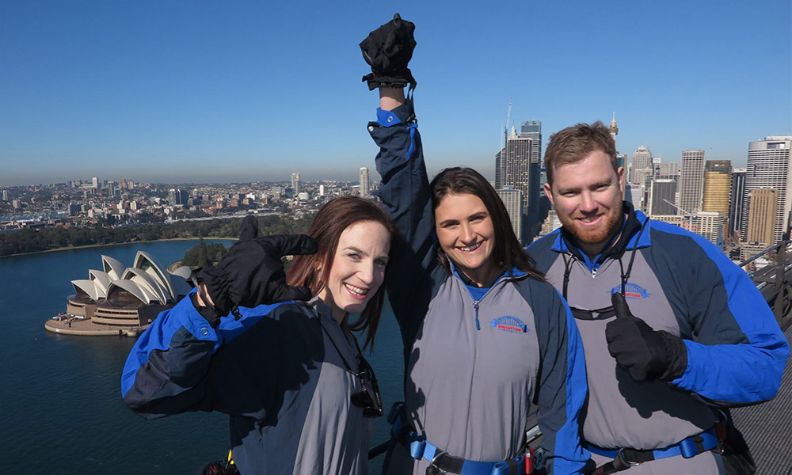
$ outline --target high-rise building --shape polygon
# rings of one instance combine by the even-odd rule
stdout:
[[[319,195],[320,197],[324,197],[325,195],[325,186],[324,184],[320,184],[319,187]]]
[[[293,196],[297,197],[299,195],[300,191],[300,176],[299,172],[295,172],[291,174],[291,185]]]
[[[649,197],[647,201],[649,205],[646,210],[649,215],[676,215],[677,211],[674,204],[677,190],[677,180],[670,178],[659,178],[650,180]]]
[[[9,201],[9,197],[8,190],[2,190],[2,201]]]
[[[500,188],[511,187],[522,192],[523,202],[523,208],[527,214],[538,210],[539,188],[539,181],[541,169],[538,157],[534,149],[540,145],[529,136],[518,135],[513,129],[505,146],[505,159],[501,158],[503,165],[503,178]]]
[[[505,173],[506,175],[505,166],[506,149],[505,147],[495,154],[495,182],[493,186],[497,189],[502,189],[505,185]]]
[[[653,160],[654,175],[658,177],[662,177],[675,176],[679,175],[679,164],[675,162],[663,162],[661,157],[654,157]]]
[[[643,185],[646,177],[654,174],[653,165],[653,160],[651,152],[648,148],[642,145],[635,150],[632,160],[631,174],[629,182],[635,185]]]
[[[523,240],[523,201],[521,191],[510,187],[495,190],[503,203],[511,220],[512,227],[518,239],[522,242]]]
[[[730,196],[728,222],[730,236],[736,236],[736,239],[739,240],[740,231],[743,227],[744,215],[745,210],[744,206],[745,198],[745,187],[746,169],[742,168],[738,169],[736,168],[732,170],[731,179]]]
[[[370,184],[369,179],[369,169],[366,167],[361,167],[359,170],[359,176],[360,196],[365,198],[369,196],[369,188]]]
[[[704,181],[701,210],[707,212],[719,212],[724,218],[728,217],[729,209],[729,200],[731,185],[731,161],[727,160],[709,160],[705,161]]]
[[[540,164],[541,169],[542,149],[542,138],[541,121],[533,120],[522,122],[520,135],[518,136],[530,138],[533,142],[530,159],[532,164],[536,163]]]
[[[777,199],[777,194],[775,190],[767,188],[753,189],[749,193],[750,208],[748,214],[748,220],[746,240],[749,243],[757,243],[769,245],[777,241],[774,235],[776,225]]]
[[[769,188],[776,191],[777,205],[773,239],[772,243],[778,242],[781,238],[786,225],[787,216],[792,208],[792,168],[789,163],[792,158],[792,136],[769,136],[762,140],[753,141],[749,143],[748,156],[745,184],[746,203],[744,205],[744,210],[750,210],[750,193],[754,190],[762,188]],[[744,226],[741,230],[743,237],[747,237],[746,219],[743,219]],[[750,220],[750,213],[746,215]]]
[[[701,210],[701,206],[703,190],[704,166],[704,150],[686,150],[682,152],[682,169],[679,188],[679,206],[685,213],[694,214]]]
[[[97,189],[99,188],[99,182],[98,177],[94,176],[93,178],[92,176],[92,188]]]

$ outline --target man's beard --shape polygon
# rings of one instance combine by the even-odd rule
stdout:
[[[595,229],[585,230],[577,219],[564,217],[564,218],[559,217],[563,227],[568,232],[580,243],[590,245],[604,244],[617,232],[620,222],[620,212],[612,212],[615,210],[611,210],[603,216],[604,222]]]

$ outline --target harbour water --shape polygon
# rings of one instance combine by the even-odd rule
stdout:
[[[0,357],[0,442],[0,465],[9,473],[90,474],[193,474],[202,463],[224,457],[227,450],[227,417],[216,413],[190,413],[154,420],[146,420],[132,413],[121,401],[119,385],[121,368],[135,339],[123,337],[83,337],[52,334],[44,330],[43,321],[65,309],[66,298],[73,290],[69,280],[87,278],[88,269],[101,267],[100,254],[109,255],[130,266],[137,250],[146,250],[163,266],[179,259],[194,241],[164,241],[158,242],[70,250],[0,259]],[[385,308],[375,348],[369,358],[378,376],[386,408],[401,395],[402,370],[401,339],[390,309]],[[376,419],[373,444],[386,439],[388,431],[384,418]],[[371,473],[379,473],[379,460],[371,464]]]

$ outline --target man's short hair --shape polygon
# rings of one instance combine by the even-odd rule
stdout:
[[[545,154],[545,165],[547,182],[552,185],[555,170],[562,165],[579,162],[594,151],[601,151],[608,155],[614,170],[618,170],[616,155],[615,143],[609,129],[599,120],[591,124],[580,123],[562,130],[552,135]]]

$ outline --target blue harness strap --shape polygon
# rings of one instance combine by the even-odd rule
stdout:
[[[486,461],[475,461],[449,456],[446,458],[453,458],[456,465],[461,463],[461,468],[453,473],[461,475],[506,475],[524,473],[520,471],[524,461],[524,454],[521,454],[509,460],[492,462]],[[424,439],[417,438],[410,443],[410,451],[412,458],[417,460],[424,459],[434,464],[439,455],[445,455],[445,453],[429,442]]]
[[[684,439],[678,443],[662,449],[648,450],[644,451],[635,449],[605,449],[587,443],[583,446],[591,452],[609,458],[616,459],[620,451],[633,451],[643,453],[651,453],[651,459],[661,459],[680,455],[685,458],[691,458],[700,454],[717,448],[720,443],[714,427],[699,434]]]

